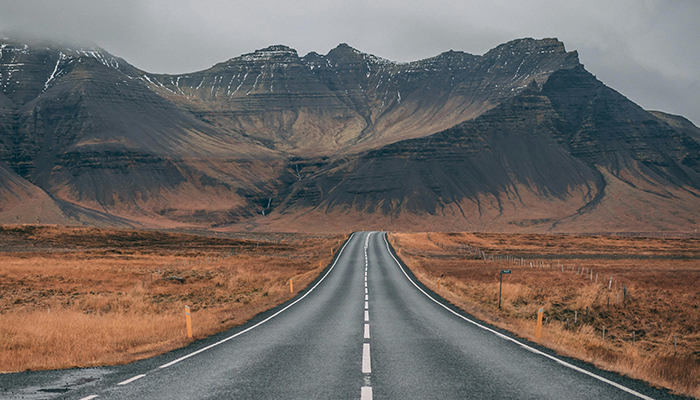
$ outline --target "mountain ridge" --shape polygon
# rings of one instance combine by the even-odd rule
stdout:
[[[595,78],[559,40],[524,38],[504,43],[480,56],[452,50],[421,60],[399,64],[341,44],[324,55],[312,52],[300,57],[296,50],[280,44],[231,58],[202,71],[175,75],[147,73],[97,47],[64,47],[54,44],[30,44],[0,39],[0,161],[5,163],[0,195],[7,207],[0,206],[0,220],[22,220],[21,199],[38,198],[59,215],[61,223],[155,227],[206,227],[219,229],[332,230],[373,224],[377,227],[468,230],[573,231],[684,229],[698,225],[694,211],[700,208],[700,129],[681,117],[646,111]]]

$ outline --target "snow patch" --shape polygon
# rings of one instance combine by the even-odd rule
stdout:
[[[243,78],[240,83],[231,95],[232,96],[239,90],[245,81],[249,73],[247,70]]]
[[[45,83],[44,88],[42,92],[47,90],[51,81],[55,78],[58,71],[59,66],[61,62],[62,61],[67,58],[66,55],[59,51],[59,56],[56,63],[54,68],[51,74]]]
[[[250,94],[255,88],[257,85],[259,79],[262,74],[262,73],[263,72],[259,73],[255,80],[254,84],[253,85],[250,90],[246,93],[246,96]]]

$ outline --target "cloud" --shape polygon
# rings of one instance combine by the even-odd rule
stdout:
[[[700,13],[700,2],[692,0],[667,1],[659,0],[590,0],[583,2],[565,2],[553,0],[493,0],[488,2],[471,0],[358,0],[352,1],[330,0],[148,0],[0,0],[0,29],[56,39],[94,42],[146,71],[176,73],[200,70],[230,58],[273,44],[285,44],[297,49],[302,55],[310,51],[326,52],[343,41],[363,51],[398,61],[409,61],[429,57],[451,49],[481,54],[503,42],[520,37],[558,37],[571,50],[576,49],[587,68],[606,83],[646,107],[682,114],[700,123],[700,96],[695,95],[700,85],[697,69],[700,61],[700,27],[696,20]]]

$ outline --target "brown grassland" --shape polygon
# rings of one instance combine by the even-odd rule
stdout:
[[[522,234],[451,233],[396,233],[389,236],[403,261],[426,286],[437,292],[440,280],[439,294],[475,317],[569,356],[700,399],[700,238],[670,239]],[[535,339],[536,314],[540,307],[544,308],[544,325],[541,339]],[[498,310],[499,274],[501,269],[510,269],[512,274],[503,276],[502,303]],[[486,260],[475,255],[465,245],[478,248],[486,253]]]
[[[193,340],[186,337],[184,306],[191,306],[194,338],[201,338],[245,322],[255,315],[292,298],[288,280],[292,279],[295,294],[314,280],[332,259],[331,248],[338,249],[345,235],[221,234],[208,236],[177,233],[40,226],[0,226],[0,372],[92,366],[125,363],[159,354],[188,344]]]

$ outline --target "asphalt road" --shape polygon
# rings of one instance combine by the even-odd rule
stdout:
[[[666,392],[612,373],[598,370],[584,363],[555,356],[549,351],[483,324],[456,310],[420,284],[395,258],[383,233],[362,232],[353,235],[339,252],[335,261],[316,282],[290,302],[258,316],[248,324],[161,356],[123,366],[62,371],[34,372],[0,375],[0,398],[25,399],[57,398],[65,399],[441,399],[678,399]]]

